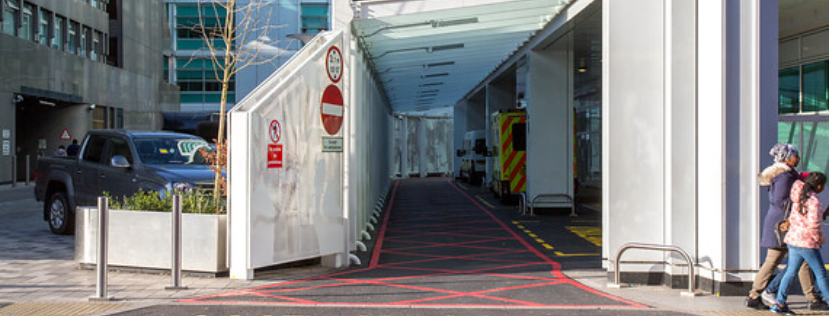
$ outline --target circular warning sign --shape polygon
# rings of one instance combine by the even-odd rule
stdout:
[[[278,143],[281,138],[281,127],[278,121],[276,120],[272,120],[269,129],[269,134],[271,139],[273,143]]]
[[[334,135],[338,133],[342,125],[343,117],[343,96],[339,88],[335,85],[330,85],[324,90],[321,103],[321,117],[324,128],[329,135]]]
[[[335,83],[339,82],[342,76],[343,68],[343,64],[342,55],[338,47],[333,46],[329,48],[326,57],[326,69],[329,79]]]

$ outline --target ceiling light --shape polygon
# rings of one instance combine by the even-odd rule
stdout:
[[[440,91],[439,89],[434,89],[432,90],[428,90],[420,91],[420,93],[436,93]]]
[[[448,73],[435,73],[433,74],[429,74],[419,76],[423,79],[439,77],[448,76]]]
[[[458,43],[460,44],[454,44],[435,46],[431,47],[426,51],[431,52],[444,50],[457,49],[463,48],[466,46],[462,43]]]
[[[419,87],[435,86],[439,86],[445,84],[442,82],[435,82],[431,83],[427,83],[419,85]]]
[[[432,97],[437,96],[437,93],[432,93],[430,94],[422,94],[417,97],[423,98],[421,97]]]
[[[41,100],[38,102],[43,105],[51,106],[55,106],[56,104],[53,102]]]
[[[478,23],[479,21],[477,17],[473,17],[471,18],[467,18],[452,20],[434,20],[428,21],[431,23],[432,27],[443,27],[459,25],[475,23]]]
[[[424,69],[428,69],[430,68],[444,66],[448,66],[455,65],[455,63],[454,61],[451,61],[447,62],[441,62],[425,64],[423,66]]]

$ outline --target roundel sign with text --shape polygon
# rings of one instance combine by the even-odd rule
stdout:
[[[321,116],[323,125],[326,132],[330,135],[334,135],[338,133],[342,125],[344,108],[343,107],[343,96],[339,88],[335,85],[330,85],[324,90],[321,103]]]
[[[342,76],[343,70],[343,65],[342,54],[337,46],[331,46],[326,55],[326,69],[329,79],[335,83],[339,82]]]

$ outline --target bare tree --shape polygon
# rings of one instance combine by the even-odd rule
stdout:
[[[265,10],[274,1],[264,0],[252,0],[245,4],[237,4],[237,0],[200,0],[198,3],[199,19],[197,24],[188,26],[201,36],[205,46],[190,59],[207,57],[211,60],[216,80],[221,83],[220,119],[217,137],[215,141],[217,148],[212,157],[208,161],[212,163],[215,174],[214,187],[214,200],[220,213],[222,205],[219,201],[226,192],[226,182],[222,174],[227,163],[226,146],[226,109],[229,86],[234,75],[247,67],[271,63],[286,50],[279,47],[281,42],[272,40],[270,34],[275,29],[281,26],[271,24],[271,14]],[[214,16],[206,16],[204,8],[209,6]]]

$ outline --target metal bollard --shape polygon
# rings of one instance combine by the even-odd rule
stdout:
[[[18,156],[14,155],[12,157],[12,171],[11,169],[12,177],[12,187],[16,187],[17,185],[17,157]]]
[[[107,239],[108,235],[108,221],[109,201],[108,197],[102,196],[98,198],[98,215],[97,268],[97,279],[96,296],[90,297],[89,301],[109,301],[113,300],[113,297],[107,295],[107,253],[108,243]]]
[[[164,287],[167,290],[176,290],[187,289],[187,286],[182,286],[181,283],[181,228],[182,206],[182,195],[177,194],[173,196],[172,225],[172,254],[171,271],[172,285]]]
[[[31,176],[30,169],[30,155],[26,155],[26,163],[25,161],[26,167],[25,183],[27,187],[28,186],[30,185],[30,174]]]

